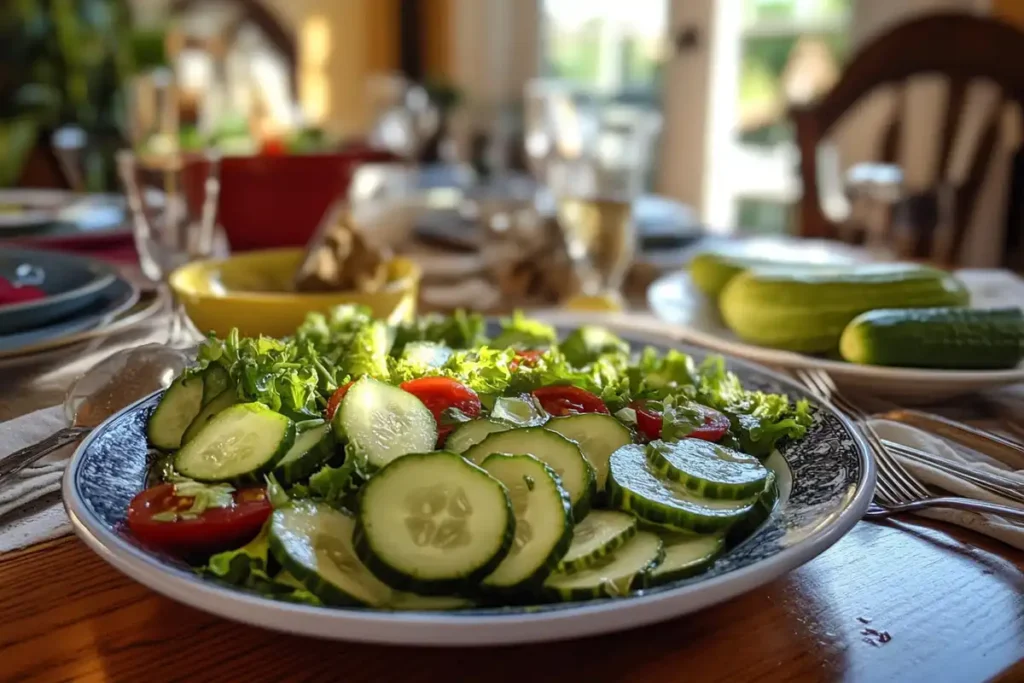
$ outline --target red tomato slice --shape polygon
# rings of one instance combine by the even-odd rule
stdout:
[[[609,414],[609,410],[602,400],[597,396],[580,388],[566,385],[553,385],[536,389],[532,393],[539,401],[544,409],[551,415],[558,416],[585,413],[600,413]]]
[[[450,432],[454,430],[456,425],[442,424],[443,412],[449,408],[455,408],[472,419],[480,415],[481,403],[476,393],[464,385],[453,379],[445,377],[426,377],[405,382],[400,385],[402,389],[414,395],[421,400],[434,416],[438,426],[438,446],[442,445]]]
[[[517,351],[509,366],[510,371],[515,372],[520,366],[533,367],[543,354],[543,350],[525,350],[523,351]]]
[[[208,508],[195,518],[162,521],[152,518],[159,513],[189,510],[195,499],[174,495],[174,484],[163,484],[142,491],[133,498],[127,511],[127,524],[134,536],[143,543],[177,555],[206,554],[242,546],[256,536],[271,513],[272,508],[263,488],[240,489],[234,493],[234,506],[219,508]]]
[[[328,401],[325,411],[325,419],[328,421],[332,420],[336,411],[342,400],[353,383],[351,381],[337,388]]]
[[[686,438],[695,438],[715,442],[721,439],[731,426],[728,417],[718,411],[706,406],[700,405],[700,408],[704,415],[704,424],[688,434]],[[637,428],[648,441],[661,438],[662,426],[662,412],[648,406],[648,401],[634,401],[630,405],[637,413]]]

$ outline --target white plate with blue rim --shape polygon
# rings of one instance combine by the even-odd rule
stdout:
[[[64,502],[76,534],[103,559],[133,579],[177,601],[223,617],[280,631],[323,638],[401,645],[461,646],[472,645],[504,645],[565,639],[623,630],[679,617],[722,602],[774,580],[824,552],[856,524],[871,501],[875,476],[873,462],[859,432],[845,417],[786,378],[761,367],[726,356],[726,364],[747,387],[786,394],[793,399],[806,399],[811,402],[813,422],[804,438],[784,444],[767,462],[777,475],[779,499],[765,521],[745,538],[739,539],[702,574],[618,598],[444,611],[392,611],[361,607],[322,607],[282,602],[203,578],[186,563],[144,548],[124,528],[128,502],[145,487],[152,456],[146,445],[145,426],[160,397],[159,392],[126,408],[95,429],[76,450],[67,469],[63,485]],[[664,337],[647,334],[623,335],[633,346],[675,347],[701,360],[706,351],[673,344]]]

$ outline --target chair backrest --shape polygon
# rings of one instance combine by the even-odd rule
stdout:
[[[863,98],[884,86],[900,88],[895,107],[883,133],[880,162],[895,163],[902,146],[902,139],[909,125],[904,107],[906,82],[914,76],[937,74],[949,80],[948,99],[938,132],[937,179],[948,177],[954,146],[962,123],[969,86],[979,79],[993,83],[1000,91],[999,102],[989,108],[956,193],[954,233],[951,242],[952,253],[958,253],[998,142],[1007,103],[1016,103],[1019,109],[1024,103],[1024,32],[993,18],[963,13],[940,13],[903,23],[867,44],[849,62],[835,87],[823,98],[812,104],[791,109],[800,155],[800,173],[804,191],[799,210],[799,232],[800,236],[833,238],[838,235],[837,227],[825,214],[820,203],[817,153],[819,145],[841,118]]]

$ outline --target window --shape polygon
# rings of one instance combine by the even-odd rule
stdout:
[[[792,214],[789,208],[799,194],[793,134],[787,118],[787,109],[792,103],[810,101],[823,95],[834,85],[849,51],[849,26],[852,0],[744,0],[737,122],[739,156],[734,194],[741,227],[760,232],[787,232]]]

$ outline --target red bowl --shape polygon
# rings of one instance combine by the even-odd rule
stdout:
[[[329,154],[234,157],[225,157],[221,163],[221,193],[218,210],[218,222],[223,228],[233,251],[241,251],[305,245],[315,232],[324,214],[336,199],[346,194],[356,167],[361,163],[386,162],[395,159],[390,153],[360,148],[355,150]],[[206,161],[188,164],[183,176],[184,191],[193,211],[201,207],[207,170]]]

